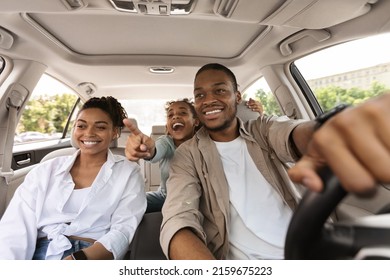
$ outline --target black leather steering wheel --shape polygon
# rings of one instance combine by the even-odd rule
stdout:
[[[295,212],[290,223],[287,233],[285,245],[285,259],[390,259],[390,214],[385,214],[369,216],[350,221],[331,223],[328,218],[336,207],[346,195],[346,191],[342,188],[338,180],[327,167],[320,174],[325,186],[323,192],[319,193],[313,192],[308,190],[304,195]]]

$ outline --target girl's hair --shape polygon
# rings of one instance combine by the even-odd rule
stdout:
[[[127,113],[118,100],[113,97],[109,96],[105,97],[99,97],[101,98],[95,97],[91,98],[83,104],[82,108],[80,109],[79,113],[84,110],[87,109],[92,108],[96,108],[100,109],[108,114],[108,115],[112,121],[114,127],[119,127],[121,130],[124,126],[123,121],[127,117]]]
[[[184,99],[180,99],[169,101],[167,101],[165,105],[165,110],[167,114],[171,105],[176,103],[181,102],[188,104],[189,107],[191,112],[192,113],[194,118],[198,117],[197,116],[194,106],[194,105],[193,101],[187,98],[182,98]]]
[[[233,88],[235,92],[238,91],[238,86],[236,78],[234,74],[230,69],[225,66],[221,64],[215,63],[211,63],[203,66],[198,70],[195,76],[195,80],[196,79],[198,75],[204,71],[209,70],[216,70],[224,72],[227,76],[228,75],[233,85]]]

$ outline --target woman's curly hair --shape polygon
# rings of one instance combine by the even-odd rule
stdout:
[[[79,113],[84,110],[86,109],[93,108],[98,108],[102,110],[108,114],[112,121],[114,127],[119,127],[121,130],[124,126],[123,121],[127,117],[127,113],[118,100],[111,96],[106,96],[108,97],[99,97],[101,98],[95,97],[91,98],[87,101],[84,104],[80,110]]]

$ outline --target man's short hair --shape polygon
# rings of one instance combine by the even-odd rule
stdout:
[[[238,86],[236,78],[234,74],[230,69],[225,66],[221,64],[215,63],[210,63],[201,67],[197,72],[195,76],[195,80],[199,74],[207,70],[216,70],[221,71],[228,75],[233,85],[233,88],[235,92],[238,91]]]

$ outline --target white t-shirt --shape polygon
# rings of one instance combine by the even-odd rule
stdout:
[[[68,201],[65,204],[63,209],[64,213],[72,213],[76,215],[80,210],[83,203],[91,189],[91,187],[87,187],[87,188],[78,189],[74,189],[71,194]]]
[[[292,213],[291,209],[283,202],[282,198],[263,176],[257,168],[248,152],[245,140],[241,137],[239,137],[230,142],[215,142],[216,146],[221,157],[225,175],[229,186],[231,217],[229,232],[230,238],[229,240],[231,247],[228,257],[232,259],[282,259],[285,239],[288,226]]]

